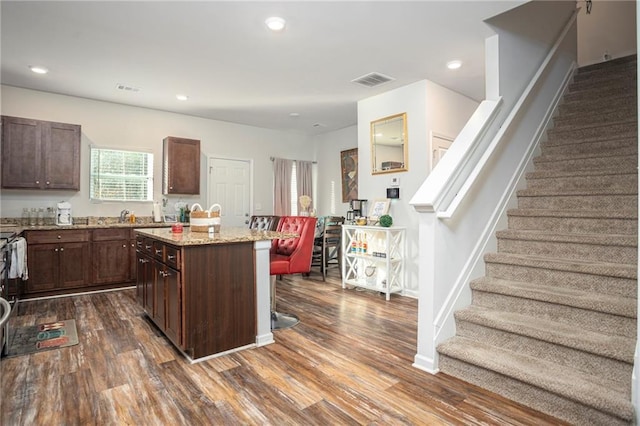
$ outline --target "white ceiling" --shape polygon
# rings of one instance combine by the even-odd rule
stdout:
[[[1,84],[150,108],[256,126],[315,134],[347,127],[356,123],[357,101],[423,79],[428,79],[479,101],[484,95],[484,39],[492,33],[482,20],[524,2],[520,1],[380,1],[198,2],[185,1],[153,2],[1,1]],[[374,89],[358,85],[350,80],[376,71],[396,79]],[[288,20],[283,33],[270,33],[263,24],[266,18],[275,14]],[[51,71],[43,76],[29,72],[28,65],[43,65]],[[458,58],[465,64],[457,71],[446,70],[445,63]],[[139,88],[137,93],[116,90],[117,83]],[[188,94],[189,100],[181,103],[174,97],[179,93]]]

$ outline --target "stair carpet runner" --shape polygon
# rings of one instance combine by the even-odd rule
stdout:
[[[485,255],[486,276],[471,282],[472,302],[470,306],[455,313],[457,335],[438,346],[440,371],[458,377],[572,424],[583,425],[632,424],[634,415],[631,400],[631,383],[636,337],[637,295],[638,163],[636,55],[578,69],[564,98],[546,141],[541,143],[541,155],[534,159],[534,172],[527,174],[527,188],[518,192],[518,208],[508,212],[508,229],[497,232],[498,252]]]

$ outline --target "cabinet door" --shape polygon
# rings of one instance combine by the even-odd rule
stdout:
[[[143,270],[138,272],[144,274],[143,276],[144,298],[143,307],[146,313],[152,318],[154,317],[155,285],[155,275],[156,273],[151,260],[148,256],[144,255],[143,258],[145,261],[143,266]]]
[[[130,273],[130,258],[131,254],[130,243],[128,240],[115,240],[113,241],[102,241],[93,243],[93,284],[100,285],[98,284],[119,283],[129,281]]]
[[[164,331],[165,327],[165,301],[166,297],[165,294],[164,265],[154,259],[153,264],[153,274],[152,281],[153,293],[153,313],[152,318],[158,327]]]
[[[80,190],[80,159],[81,137],[80,126],[76,125],[61,123],[48,123],[43,131],[43,152],[46,154],[43,156],[44,174],[45,181],[43,187],[46,189],[59,189]]]
[[[181,276],[179,272],[171,268],[166,267],[164,270],[165,273],[164,280],[166,292],[166,325],[165,334],[178,345],[182,345],[182,309],[181,286]]]
[[[128,281],[135,282],[137,278],[136,252],[136,240],[132,238],[129,242],[129,264],[130,268],[129,271]]]
[[[59,275],[59,245],[55,244],[28,244],[27,251],[29,278],[26,282],[26,293],[34,293],[56,289]]]
[[[163,194],[188,194],[199,195],[200,191],[200,141],[196,140],[173,137],[168,137],[163,140]]]
[[[60,269],[59,284],[59,288],[75,288],[88,286],[91,282],[91,247],[89,242],[78,242],[76,243],[65,243],[60,245],[59,254]]]
[[[135,264],[136,266],[136,297],[141,306],[148,312],[152,313],[152,289],[150,283],[150,274],[151,264],[149,258],[138,251]],[[150,298],[147,300],[147,293],[150,293]],[[147,306],[151,307],[151,309],[147,311]]]
[[[2,188],[40,188],[41,184],[42,156],[41,150],[42,128],[37,120],[32,120],[14,117],[2,116]]]

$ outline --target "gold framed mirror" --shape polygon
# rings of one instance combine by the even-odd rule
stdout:
[[[371,144],[372,174],[377,174],[392,173],[404,171],[408,171],[408,149],[407,126],[407,113],[401,113],[383,118],[371,122]]]

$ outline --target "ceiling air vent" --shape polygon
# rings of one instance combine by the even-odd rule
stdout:
[[[140,88],[134,87],[129,85],[123,84],[118,83],[116,86],[116,89],[122,91],[136,93],[140,91]]]
[[[375,72],[374,72],[364,75],[351,81],[354,83],[360,84],[369,87],[374,87],[385,83],[394,80],[394,78]]]

